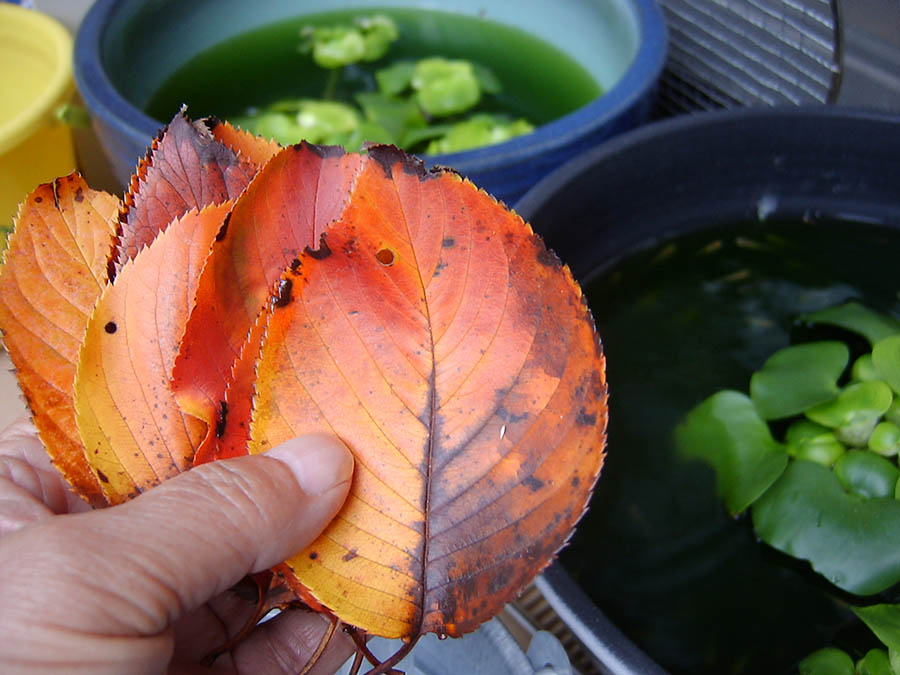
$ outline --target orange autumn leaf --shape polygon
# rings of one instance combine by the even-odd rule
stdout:
[[[381,636],[413,638],[427,632],[459,636],[492,617],[549,563],[583,513],[603,462],[606,410],[604,360],[589,311],[569,272],[520,218],[451,172],[425,173],[420,164],[390,148],[373,148],[341,220],[327,230],[327,254],[306,252],[284,275],[272,306],[259,362],[250,451],[259,453],[295,435],[318,431],[334,432],[350,446],[357,460],[351,494],[343,510],[320,538],[286,563],[314,597],[347,623]]]
[[[181,352],[176,362],[173,378],[176,394],[184,410],[213,424],[218,417],[235,360],[241,352],[250,330],[282,272],[304,248],[315,246],[328,225],[343,211],[362,160],[360,155],[346,154],[340,148],[312,146],[304,143],[280,151],[259,173],[237,201],[229,217],[228,224],[216,243],[200,281],[196,308],[189,319]]]
[[[231,149],[213,137],[202,120],[191,123],[182,113],[178,113],[154,141],[147,155],[138,165],[125,198],[125,211],[122,218],[117,263],[121,267],[127,260],[132,259],[175,219],[190,209],[199,209],[211,204],[219,204],[240,195],[259,167],[251,161],[243,160]]]
[[[90,314],[106,282],[107,264],[112,249],[115,227],[121,204],[117,197],[89,189],[80,175],[72,174],[35,189],[21,204],[0,275],[0,321],[5,346],[16,369],[16,374],[41,438],[55,465],[76,491],[97,507],[106,503],[97,481],[86,460],[75,420],[73,394],[77,357]]]
[[[106,287],[90,319],[81,352],[75,388],[77,419],[87,456],[110,503],[118,503],[191,467],[197,448],[207,432],[207,424],[180,411],[169,383],[174,361],[195,296],[198,279],[212,243],[232,205],[228,202],[198,211],[191,210],[176,220],[133,260],[128,261],[111,284]]]
[[[266,164],[282,147],[274,141],[253,134],[236,127],[226,121],[210,118],[206,122],[214,138],[228,147],[240,157],[248,160],[259,167]]]

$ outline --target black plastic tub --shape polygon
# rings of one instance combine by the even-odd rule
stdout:
[[[690,407],[722,387],[746,390],[750,373],[772,352],[789,343],[795,315],[852,299],[900,317],[900,117],[825,107],[820,108],[758,109],[699,114],[650,125],[577,157],[532,188],[515,207],[571,268],[585,289],[607,354],[610,401],[608,458],[589,511],[572,542],[539,583],[553,606],[593,653],[602,670],[614,673],[790,673],[800,658],[820,647],[835,645],[861,655],[873,639],[847,608],[858,599],[836,590],[802,563],[758,543],[747,518],[730,519],[716,494],[712,469],[677,458],[669,434]],[[897,599],[896,588],[874,600]]]

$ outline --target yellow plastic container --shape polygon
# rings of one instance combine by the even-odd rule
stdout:
[[[71,129],[55,119],[57,108],[70,99],[74,91],[72,67],[73,40],[64,26],[45,14],[0,2],[0,228],[4,229],[11,224],[19,203],[27,193],[39,184],[69,173],[76,167]],[[4,241],[0,231],[0,244]]]

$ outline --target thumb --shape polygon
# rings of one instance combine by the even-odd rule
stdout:
[[[309,545],[340,509],[348,491],[353,467],[352,455],[336,437],[310,434],[287,442],[262,455],[223,460],[199,466],[147,492],[127,504],[88,513],[50,518],[6,536],[0,549],[0,569],[28,569],[27,583],[0,580],[0,593],[6,608],[33,612],[35,596],[53,600],[42,607],[42,620],[110,636],[156,635],[178,618],[251,573],[273,566]]]

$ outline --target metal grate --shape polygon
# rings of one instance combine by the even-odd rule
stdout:
[[[574,672],[578,675],[600,675],[601,671],[587,648],[583,645],[544,597],[540,590],[532,582],[510,606],[532,630],[542,630],[550,632],[561,642],[569,657]],[[511,622],[507,620],[506,624],[508,628]]]
[[[660,0],[669,31],[669,57],[661,80],[656,115],[660,117],[691,111],[752,105],[800,104],[833,102],[837,97],[841,72],[841,32],[836,0]]]

